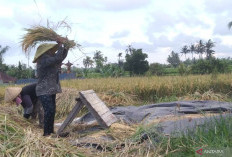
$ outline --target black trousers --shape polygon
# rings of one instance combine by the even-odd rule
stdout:
[[[55,98],[56,100],[56,96],[55,94],[53,95],[43,95],[39,96],[39,100],[41,101],[44,111],[44,136],[49,135],[52,133],[54,133],[54,121],[56,109],[56,105]]]
[[[44,112],[43,107],[39,99],[38,99],[34,102],[33,103],[33,111],[31,115],[31,118],[34,120],[38,119],[37,118],[38,116],[39,122],[39,126],[42,127],[44,126]]]

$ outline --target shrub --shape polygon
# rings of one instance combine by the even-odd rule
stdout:
[[[209,74],[215,71],[217,71],[221,73],[225,73],[229,71],[229,65],[228,63],[223,61],[223,60],[213,58],[209,60],[203,60],[203,59],[195,61],[197,62],[191,66],[191,73],[196,74]]]
[[[165,69],[163,65],[158,63],[152,63],[151,65],[150,63],[149,70],[150,74],[153,75],[158,75],[156,76],[164,75],[164,71],[165,73],[164,69]]]

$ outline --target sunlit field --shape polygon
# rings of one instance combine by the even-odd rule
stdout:
[[[98,93],[102,93],[111,95],[115,96],[124,94],[133,97],[138,98],[139,101],[156,102],[160,100],[165,98],[174,96],[179,97],[184,96],[198,92],[202,94],[208,91],[212,91],[215,93],[227,94],[227,95],[231,94],[232,80],[232,74],[221,74],[219,75],[200,75],[178,76],[168,76],[158,77],[154,76],[150,77],[138,77],[116,78],[108,78],[90,79],[70,80],[66,81],[62,81],[62,87],[74,88],[78,90],[84,90],[93,89]]]

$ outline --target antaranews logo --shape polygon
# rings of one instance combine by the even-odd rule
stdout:
[[[203,148],[199,148],[201,149],[196,150],[196,153],[200,155],[207,154],[223,154],[224,152],[224,150],[222,149],[209,148],[205,148],[203,151]]]
[[[199,155],[203,155],[202,152],[203,149],[202,148],[197,150],[196,149],[196,153],[201,154]]]

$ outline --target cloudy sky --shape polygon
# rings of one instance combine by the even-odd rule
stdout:
[[[142,48],[144,52],[148,54],[148,61],[151,63],[157,62],[162,63],[166,63],[167,58],[171,51],[179,52],[183,46],[193,44],[202,39],[204,42],[211,38],[216,44],[215,50],[217,57],[232,57],[232,30],[229,30],[227,26],[228,22],[232,21],[232,0],[196,0],[192,1],[188,0],[93,0],[15,0],[0,0],[0,45],[5,46],[10,46],[10,48],[4,56],[4,62],[7,64],[18,64],[18,60],[26,64],[28,63],[20,44],[21,38],[25,33],[24,28],[28,28],[35,25],[41,25],[46,26],[48,21],[55,23],[65,19],[72,28],[71,32],[63,30],[56,30],[63,35],[68,35],[68,38],[73,39],[82,45],[82,52],[77,49],[70,51],[65,62],[69,61],[76,65],[82,66],[82,61],[85,56],[92,56],[96,50],[102,51],[104,55],[108,57],[108,62],[117,62],[117,55],[121,52],[125,53],[125,49],[129,44],[136,48]],[[36,50],[32,50],[29,59],[30,65],[33,66],[32,61]]]

